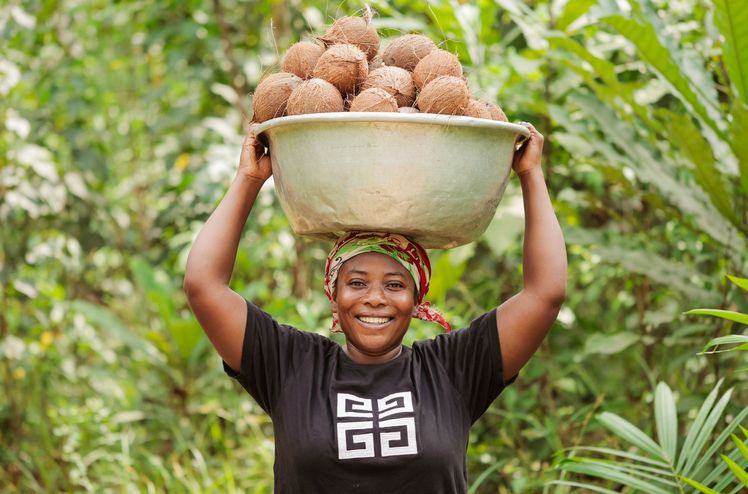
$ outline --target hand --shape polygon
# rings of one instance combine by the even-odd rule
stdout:
[[[243,144],[240,159],[238,174],[243,177],[258,180],[264,183],[272,174],[271,160],[268,149],[267,153],[264,146],[257,138],[254,130],[255,124],[251,124],[249,128]]]
[[[514,155],[512,166],[517,175],[521,175],[530,171],[535,168],[540,168],[544,139],[543,135],[538,132],[533,125],[527,122],[519,122],[530,131],[530,135],[528,139]]]

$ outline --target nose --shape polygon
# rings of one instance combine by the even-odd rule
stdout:
[[[370,286],[366,293],[365,303],[375,306],[382,305],[386,304],[386,299],[384,289],[381,285],[375,283]]]

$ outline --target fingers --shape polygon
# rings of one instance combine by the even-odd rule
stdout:
[[[259,158],[267,154],[267,148],[265,144],[257,135],[256,131],[257,123],[251,123],[248,130],[248,139],[251,135],[252,141],[252,145],[254,149],[256,158]]]
[[[249,127],[242,146],[242,162],[244,163],[248,162],[255,163],[261,158],[267,154],[266,146],[257,138],[255,127],[256,129],[257,123],[251,123]]]
[[[530,133],[529,140],[536,140],[538,139],[542,142],[544,139],[543,135],[534,127],[534,125],[529,122],[521,121],[517,123],[527,128]]]

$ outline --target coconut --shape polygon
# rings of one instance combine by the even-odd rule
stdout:
[[[376,55],[374,58],[369,61],[369,73],[370,73],[377,69],[385,66],[380,55]]]
[[[382,55],[382,59],[385,65],[390,66],[397,66],[410,71],[414,69],[418,62],[432,51],[438,49],[434,42],[426,36],[420,35],[409,34],[398,37],[389,44]]]
[[[385,90],[381,88],[372,88],[361,91],[353,100],[350,107],[350,112],[398,112],[398,105],[395,97]]]
[[[487,119],[492,120],[491,114],[486,103],[475,99],[471,99],[468,104],[463,113],[466,116]]]
[[[302,82],[295,88],[288,99],[287,112],[288,115],[295,115],[312,113],[339,112],[343,112],[343,99],[340,93],[336,87],[323,79],[313,78]]]
[[[286,112],[288,100],[292,92],[303,80],[292,73],[280,72],[268,76],[259,83],[253,95],[253,121],[258,122],[263,122],[272,118],[283,116]]]
[[[420,113],[420,112],[417,108],[409,106],[405,107],[401,107],[397,110],[401,113]]]
[[[383,89],[396,98],[399,107],[403,107],[412,106],[416,95],[416,89],[411,75],[407,70],[394,66],[390,67],[384,66],[369,73],[368,77],[361,86],[361,90],[377,87]]]
[[[463,73],[462,67],[457,57],[444,50],[438,49],[432,51],[422,59],[415,67],[413,71],[413,80],[416,86],[419,90],[434,79],[440,76],[449,76],[462,77]]]
[[[376,29],[371,23],[372,13],[371,9],[367,6],[363,17],[354,16],[337,19],[330,28],[320,39],[328,48],[336,44],[352,44],[356,46],[364,52],[368,60],[372,60],[378,52],[380,39]]]
[[[503,111],[499,106],[493,103],[489,102],[481,101],[482,104],[485,105],[489,112],[491,120],[508,122],[508,118]]]
[[[461,115],[470,102],[470,95],[467,83],[463,79],[453,76],[440,76],[426,85],[420,93],[418,99],[418,107],[422,112],[455,115]]]
[[[315,66],[319,58],[326,49],[322,46],[313,42],[304,41],[293,44],[287,51],[282,62],[281,69],[285,72],[292,73],[303,79],[307,79],[311,78]]]
[[[321,78],[333,84],[343,95],[355,93],[368,75],[368,64],[365,54],[358,48],[351,44],[337,44],[327,49],[320,57],[313,71],[314,77]]]

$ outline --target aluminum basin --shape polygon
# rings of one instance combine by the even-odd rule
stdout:
[[[275,185],[282,206],[294,231],[300,235],[333,241],[346,232],[362,230],[399,233],[412,237],[428,248],[449,248],[475,241],[485,230],[493,217],[506,186],[516,145],[529,136],[529,131],[521,125],[468,117],[425,114],[340,112],[274,118],[256,126],[256,134],[269,145]]]

